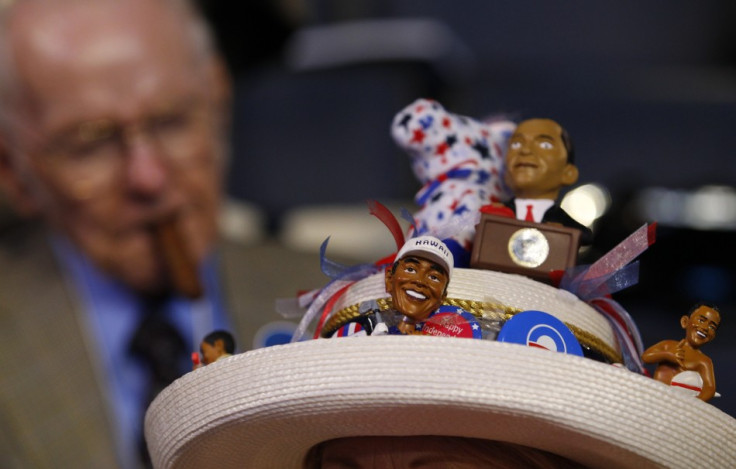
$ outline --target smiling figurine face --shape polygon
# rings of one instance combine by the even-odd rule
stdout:
[[[568,161],[568,152],[562,138],[563,128],[554,121],[549,119],[530,119],[520,123],[511,137],[506,157],[506,169],[505,180],[517,198],[542,199],[549,199],[556,200],[562,187],[574,184],[578,178],[578,171],[576,166]]]
[[[398,260],[391,269],[387,270],[385,278],[386,290],[392,297],[394,308],[398,311],[414,321],[421,321],[425,319],[442,304],[447,292],[446,288],[449,281],[448,273],[444,268],[435,262],[415,255],[409,255]]]
[[[681,318],[681,325],[686,331],[686,339],[694,348],[698,348],[714,339],[721,319],[718,311],[708,306],[703,305],[697,308],[689,317],[686,315]]]

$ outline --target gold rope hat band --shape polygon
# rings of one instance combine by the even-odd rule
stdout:
[[[443,304],[462,308],[478,318],[505,321],[515,315],[523,310],[507,306],[499,303],[460,299],[456,298],[446,298]],[[581,345],[585,346],[601,355],[611,363],[622,363],[621,355],[597,336],[565,321],[565,325],[569,328]],[[360,315],[360,304],[355,304],[344,308],[332,315],[320,331],[320,336],[324,338],[330,337],[336,330]],[[389,310],[392,306],[391,297],[375,299],[381,311]]]

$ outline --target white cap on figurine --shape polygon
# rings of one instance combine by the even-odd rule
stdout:
[[[412,238],[406,241],[402,247],[398,252],[396,256],[397,261],[411,254],[431,260],[444,267],[449,277],[452,277],[452,270],[454,263],[454,259],[453,255],[444,242],[437,238],[432,236],[425,235]]]

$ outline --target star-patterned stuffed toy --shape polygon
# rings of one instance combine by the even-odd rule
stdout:
[[[415,201],[420,208],[414,215],[415,231],[412,236],[427,234],[443,239],[453,253],[456,267],[466,267],[469,261],[479,208],[493,201],[505,200],[511,195],[503,180],[503,161],[507,142],[515,127],[513,122],[506,120],[485,123],[471,118],[447,112],[437,101],[419,99],[398,113],[393,120],[391,131],[395,142],[410,155],[413,172],[423,186],[416,194]]]

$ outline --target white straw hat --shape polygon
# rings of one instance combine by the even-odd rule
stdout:
[[[498,313],[507,315],[526,310],[539,310],[547,312],[563,322],[574,332],[580,342],[610,357],[612,361],[620,361],[620,349],[609,321],[587,304],[568,292],[522,276],[491,271],[461,268],[454,268],[445,303],[456,305],[475,313],[484,315]],[[377,300],[386,307],[388,295],[385,290],[385,282],[383,273],[379,273],[355,282],[334,303],[330,318],[323,330],[330,331],[359,313],[361,301]]]
[[[419,336],[382,336],[309,341],[257,350],[224,359],[185,375],[163,391],[155,400],[146,414],[146,438],[155,467],[162,468],[299,468],[308,449],[321,442],[341,437],[435,435],[469,437],[510,442],[545,450],[595,468],[697,467],[736,468],[736,420],[716,408],[654,380],[619,367],[584,358],[513,344],[478,340]]]

